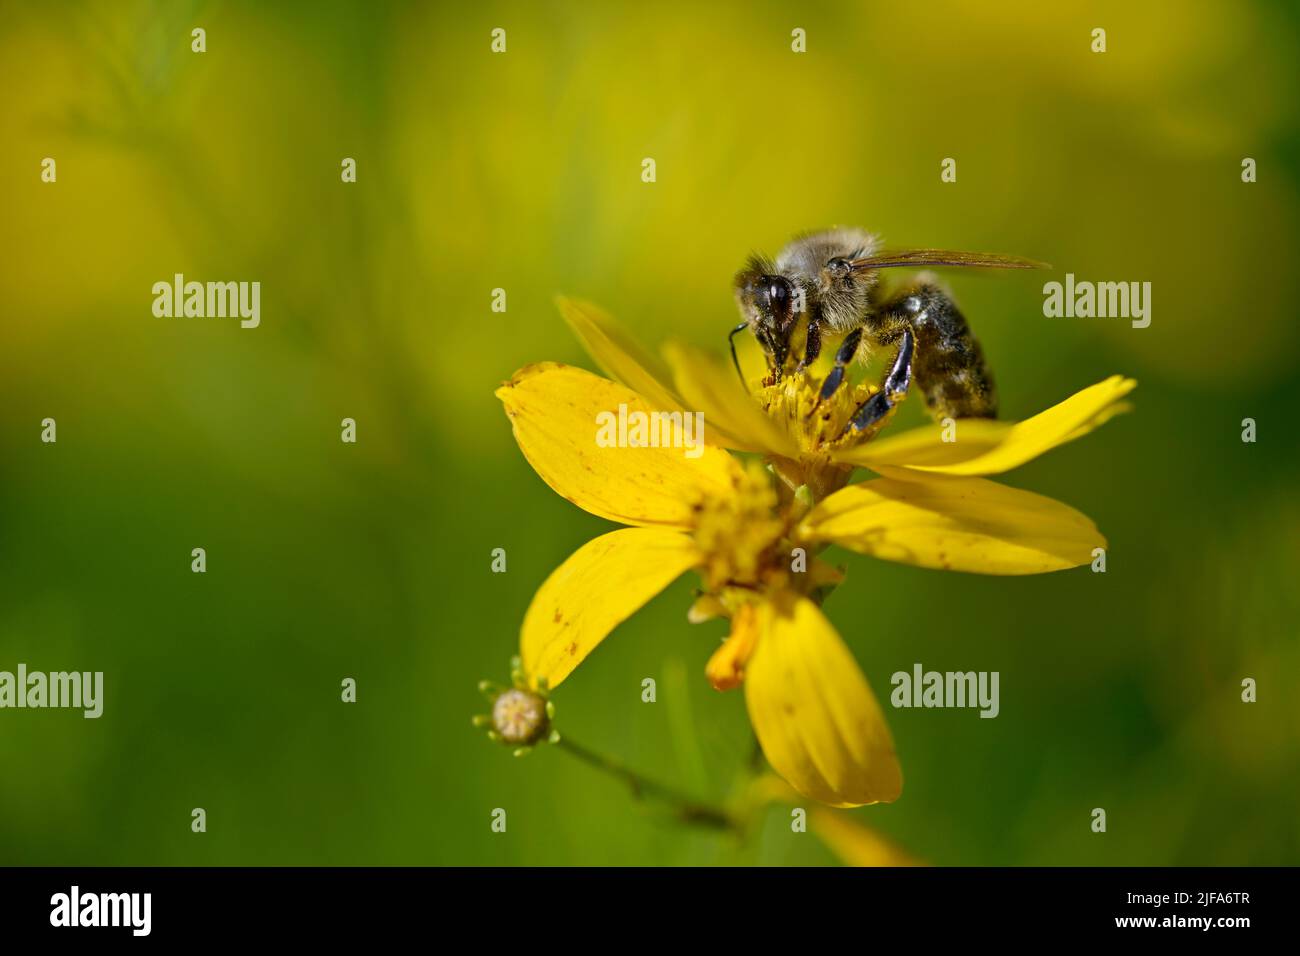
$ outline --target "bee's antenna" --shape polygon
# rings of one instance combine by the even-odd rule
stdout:
[[[739,363],[734,340],[734,336],[748,327],[748,321],[739,323],[729,334],[729,343],[731,355],[733,362],[742,385],[747,389],[748,387]]]

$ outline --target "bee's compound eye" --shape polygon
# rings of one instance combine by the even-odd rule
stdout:
[[[783,310],[790,298],[791,290],[787,280],[780,276],[768,277],[767,293],[771,304],[774,309]]]

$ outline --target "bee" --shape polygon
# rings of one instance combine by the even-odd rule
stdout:
[[[929,249],[881,250],[878,238],[857,228],[837,228],[796,237],[772,260],[753,254],[734,278],[735,297],[743,320],[730,334],[731,356],[743,380],[735,349],[735,335],[749,328],[767,355],[770,371],[769,383],[781,382],[791,351],[791,337],[801,316],[807,315],[803,354],[794,371],[807,370],[821,353],[823,334],[844,334],[832,367],[819,392],[819,404],[835,393],[855,359],[866,359],[877,350],[895,350],[881,390],[855,410],[844,431],[862,431],[880,420],[905,396],[914,377],[933,418],[996,417],[997,405],[993,378],[979,345],[953,299],[932,273],[923,272],[887,291],[880,281],[881,270],[905,267],[965,267],[1015,269],[1051,268],[1045,264],[1019,257]]]

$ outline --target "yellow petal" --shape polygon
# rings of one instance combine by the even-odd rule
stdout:
[[[496,392],[511,420],[515,438],[531,466],[557,493],[593,514],[626,524],[690,528],[693,518],[693,506],[707,496],[730,496],[739,475],[737,462],[724,450],[700,444],[693,447],[603,447],[596,441],[603,415],[618,417],[621,404],[629,413],[661,414],[630,389],[579,368],[550,363],[526,366]]]
[[[874,830],[858,823],[847,813],[819,807],[811,809],[809,821],[812,830],[833,853],[849,866],[862,867],[890,867],[919,865],[915,859]]]
[[[662,529],[629,528],[608,533],[585,544],[554,571],[538,590],[524,618],[520,644],[523,669],[535,686],[542,677],[554,688],[616,627],[700,559],[689,536]]]
[[[704,412],[707,430],[712,429],[711,440],[737,450],[794,457],[798,456],[798,448],[784,428],[762,410],[754,396],[749,393],[731,368],[699,350],[677,343],[669,343],[665,348],[665,354],[673,370],[676,386],[687,408]]]
[[[800,794],[840,808],[897,799],[901,791],[902,779],[892,740],[879,706],[857,663],[820,610],[810,600],[783,591],[759,606],[760,638],[745,670],[745,692],[750,719],[768,761]]]
[[[830,541],[859,552],[887,560],[939,569],[1003,575],[1030,574],[1058,570],[1091,562],[1093,548],[1105,547],[1106,541],[1088,517],[1055,500],[979,478],[955,478],[905,481],[883,478],[845,487],[819,503],[802,522],[799,531],[811,541]]]
[[[931,473],[965,476],[994,474],[1008,471],[1058,446],[1087,434],[1126,407],[1120,400],[1137,386],[1135,381],[1117,375],[1081,391],[1043,412],[1017,424],[977,419],[960,419],[955,422],[955,441],[944,441],[946,429],[938,423],[896,436],[844,449],[835,455],[839,461],[875,469],[879,466],[909,468]]]
[[[923,864],[875,830],[856,821],[854,815],[846,811],[818,806],[809,809],[808,818],[811,829],[842,862],[849,866],[872,867],[917,866]],[[770,773],[755,778],[748,789],[748,797],[757,807],[774,803],[797,806],[803,801],[801,795],[779,777]]]
[[[591,303],[560,297],[556,301],[562,316],[595,362],[607,375],[641,395],[648,403],[660,409],[671,411],[683,408],[682,402],[665,383],[669,381],[668,371],[656,357],[647,352],[607,313]]]
[[[687,613],[688,623],[695,624],[703,623],[726,615],[728,610],[725,604],[712,594],[701,594],[692,604]]]
[[[970,461],[990,452],[1006,441],[1014,427],[1014,423],[985,419],[959,419],[947,430],[941,423],[929,423],[895,435],[838,450],[834,455],[837,460],[870,468],[881,466],[920,468],[940,468]],[[945,434],[955,439],[945,442]]]
[[[730,690],[740,685],[743,680],[745,666],[755,647],[758,637],[759,616],[754,604],[744,604],[735,613],[731,622],[731,631],[727,639],[714,653],[706,665],[706,675],[713,687],[718,691]]]

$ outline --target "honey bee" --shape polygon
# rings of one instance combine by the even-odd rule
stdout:
[[[807,370],[820,354],[824,333],[845,334],[821,388],[819,402],[831,396],[842,385],[849,365],[883,348],[896,350],[881,389],[854,411],[844,431],[862,431],[881,419],[907,394],[913,375],[933,418],[996,417],[997,406],[993,378],[978,343],[952,298],[932,273],[920,273],[887,292],[880,283],[880,270],[905,267],[963,267],[1017,269],[1051,268],[1045,264],[1019,257],[929,249],[880,250],[878,238],[857,228],[837,228],[796,237],[772,260],[753,254],[734,279],[734,292],[743,320],[730,334],[732,359],[740,373],[733,337],[750,328],[769,359],[770,383],[781,382],[791,350],[791,337],[801,315],[807,314],[804,353],[794,371]]]

